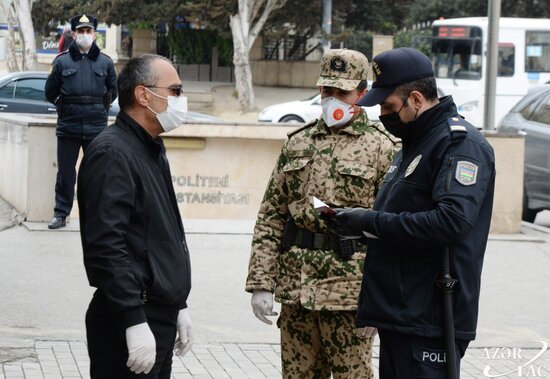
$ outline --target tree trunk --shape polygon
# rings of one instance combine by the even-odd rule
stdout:
[[[36,43],[33,23],[32,22],[31,11],[32,7],[31,0],[14,0],[14,4],[18,19],[19,29],[23,45],[23,62],[22,66],[24,71],[31,71],[37,69],[37,62]]]
[[[16,56],[15,43],[14,26],[15,20],[12,7],[1,2],[0,1],[0,6],[6,15],[8,24],[8,43],[7,66],[9,72],[13,72],[20,71]]]
[[[252,77],[249,58],[248,30],[244,30],[241,14],[239,13],[230,17],[230,23],[233,39],[234,50],[233,63],[235,67],[235,83],[241,110],[243,112],[250,112],[254,110],[255,102],[255,97],[252,82]]]
[[[269,16],[272,11],[281,7],[286,3],[286,0],[239,0],[237,14],[230,16],[230,27],[232,32],[234,48],[233,62],[235,67],[235,74],[236,88],[242,112],[249,112],[254,110],[255,102],[255,97],[252,82],[252,76],[249,58],[249,52],[256,38],[259,34]]]

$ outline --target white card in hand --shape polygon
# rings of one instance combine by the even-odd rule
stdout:
[[[336,214],[334,210],[329,207],[329,206],[319,199],[315,197],[312,197],[312,203],[314,208],[318,213],[323,214],[329,216],[333,216]]]

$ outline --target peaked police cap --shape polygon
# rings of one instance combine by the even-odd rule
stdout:
[[[371,88],[357,103],[357,105],[364,106],[373,106],[379,104],[387,98],[393,91],[397,87],[402,84],[428,77],[433,77],[434,74],[430,58],[414,48],[403,47],[383,52],[373,58],[372,68],[374,81]]]
[[[78,15],[71,18],[70,22],[72,31],[75,31],[80,28],[86,27],[93,28],[95,31],[97,28],[97,19],[94,17],[89,15],[83,14],[82,15]]]

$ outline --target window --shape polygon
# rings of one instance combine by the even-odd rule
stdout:
[[[34,100],[41,101],[45,101],[44,86],[45,88],[45,79],[22,79],[17,81],[15,92],[15,98],[19,99]]]
[[[537,106],[540,102],[540,97],[536,97],[538,98],[531,99],[530,103],[522,109],[520,113],[524,119],[529,120],[534,111],[537,107]]]
[[[436,78],[447,78],[473,80],[481,80],[481,63],[482,59],[481,40],[481,29],[477,27],[446,27],[442,26],[434,28],[434,37],[432,40],[432,62],[434,69]]]
[[[509,77],[514,75],[514,66],[515,48],[512,43],[499,43],[498,54],[498,76],[505,77]]]
[[[15,85],[14,86],[15,82],[13,81],[0,88],[0,98],[4,98],[11,99],[13,98],[14,89]]]
[[[545,124],[550,125],[550,93],[547,92],[546,97],[542,101],[538,102],[536,107],[528,120]]]
[[[550,32],[528,31],[526,34],[526,47],[525,72],[550,72]]]

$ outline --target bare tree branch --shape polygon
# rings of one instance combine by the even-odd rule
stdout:
[[[267,3],[260,17],[256,22],[252,28],[249,34],[250,35],[248,43],[249,43],[249,49],[251,48],[257,35],[260,33],[271,12],[282,7],[286,2],[286,0],[267,0]]]
[[[26,71],[36,69],[36,51],[34,33],[34,29],[30,15],[30,5],[28,0],[13,0],[13,5],[14,5],[18,21],[20,35],[22,46],[22,69]],[[28,32],[30,27],[30,33]]]
[[[250,23],[254,23],[253,22],[258,16],[265,2],[265,0],[253,0],[253,5],[252,12],[250,12]]]
[[[0,2],[0,6],[1,6],[7,18],[8,24],[8,56],[7,65],[10,72],[20,71],[19,66],[17,60],[15,46],[15,40],[14,25],[15,23],[14,10],[12,6],[6,5],[2,2]]]
[[[249,57],[249,53],[256,38],[262,29],[265,23],[272,11],[281,7],[285,4],[286,0],[239,0],[237,13],[230,16],[230,26],[233,38],[234,52],[233,61],[235,68],[235,84],[237,91],[241,109],[242,111],[246,112],[253,111],[255,104],[255,100],[254,91],[252,83],[252,72]]]

